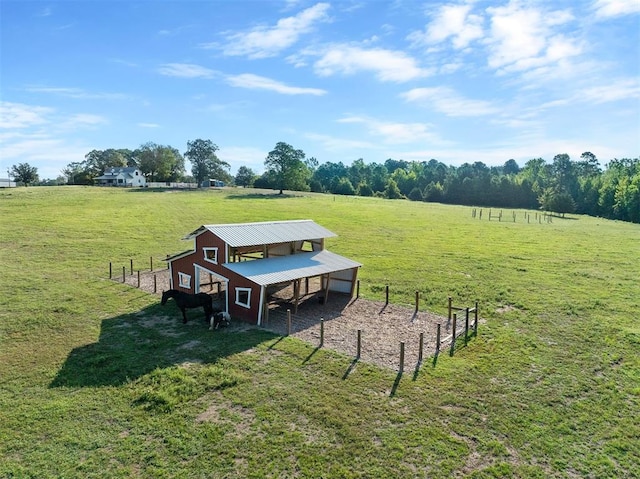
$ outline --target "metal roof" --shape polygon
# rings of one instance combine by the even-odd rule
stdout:
[[[321,251],[302,253],[292,255],[233,263],[226,263],[225,267],[236,273],[241,275],[262,286],[291,281],[354,268],[362,266],[361,264],[326,250]]]
[[[247,223],[204,225],[188,235],[183,239],[192,239],[207,230],[220,238],[231,247],[239,247],[281,243],[317,239],[338,236],[311,220],[290,220],[288,221],[279,221]]]

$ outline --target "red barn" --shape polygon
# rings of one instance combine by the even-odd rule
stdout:
[[[169,264],[171,288],[194,294],[200,292],[203,285],[219,284],[223,292],[223,307],[234,317],[256,324],[261,325],[267,313],[268,288],[285,285],[292,285],[297,302],[302,279],[319,278],[326,301],[330,291],[352,294],[356,283],[358,270],[361,264],[331,252],[325,249],[325,239],[337,235],[310,220],[281,221],[235,224],[203,225],[184,238],[194,240],[194,249],[166,258]]]

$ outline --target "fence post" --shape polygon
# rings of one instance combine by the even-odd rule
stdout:
[[[287,335],[290,335],[291,333],[291,310],[289,309],[287,309]]]
[[[132,276],[134,272],[133,267],[133,259],[130,259],[130,270]]]
[[[389,304],[389,286],[387,283],[386,287],[385,292],[386,290],[385,297],[385,306]]]
[[[150,271],[153,271],[153,258],[154,257],[150,256]]]
[[[400,357],[399,368],[399,372],[403,372],[404,368],[405,345],[405,343],[404,342],[400,342]]]
[[[452,318],[452,299],[449,295],[448,300],[448,322],[450,322]]]
[[[475,302],[474,321],[474,336],[477,336],[478,326],[478,301]]]
[[[418,363],[422,363],[423,359],[424,336],[424,335],[423,331],[422,333],[421,331],[419,338],[419,348]]]
[[[153,282],[154,286],[154,293],[158,292],[157,291],[157,276],[155,273],[153,277],[154,278]]]
[[[357,280],[356,287],[356,299],[360,298],[359,297],[360,291],[360,280]]]
[[[359,328],[357,331],[357,348],[356,359],[360,359],[361,355],[361,331]]]
[[[137,287],[140,288],[140,272],[138,269],[137,274]]]
[[[125,283],[126,281],[126,268],[124,265],[122,268],[122,282]]]
[[[324,342],[324,320],[322,317],[320,320],[320,347],[322,347]]]
[[[435,355],[438,356],[440,350],[441,340],[441,324],[439,323],[437,324],[436,341],[436,351]]]
[[[112,262],[109,262],[109,279],[112,279]]]
[[[468,306],[465,310],[465,336],[464,340],[465,346],[466,347],[468,343],[469,320],[469,309]]]
[[[419,308],[419,291],[416,291],[415,294],[415,312],[417,315]]]
[[[453,315],[453,322],[452,335],[450,352],[450,356],[453,356],[455,348],[456,335],[456,331],[457,315],[455,312]]]

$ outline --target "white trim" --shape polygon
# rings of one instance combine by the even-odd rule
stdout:
[[[178,272],[179,282],[179,286],[183,288],[191,289],[191,282],[192,278],[189,274],[182,272]]]
[[[219,264],[219,248],[217,247],[202,247],[204,261],[214,264]],[[212,259],[207,256],[207,252],[208,252],[211,251],[215,252],[215,257],[216,258]]]
[[[264,308],[264,297],[266,289],[266,286],[261,286],[260,289],[260,300],[258,311],[257,324],[259,327],[262,323],[262,316]]]
[[[252,289],[251,288],[241,287],[235,287],[235,304],[242,307],[249,309],[251,309],[251,293]],[[239,293],[241,293],[242,292],[246,292],[248,296],[247,299],[247,303],[243,303],[239,301]]]

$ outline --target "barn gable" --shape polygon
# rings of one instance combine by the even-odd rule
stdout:
[[[320,276],[325,299],[330,291],[353,293],[358,271],[361,264],[325,250],[323,239],[337,235],[310,220],[285,221],[231,224],[203,225],[183,238],[194,241],[194,249],[167,258],[171,272],[171,286],[192,293],[200,292],[202,286],[217,284],[219,290],[225,291],[222,307],[234,316],[259,325],[267,312],[268,290],[269,286],[293,283],[295,291],[299,291],[300,280]],[[208,277],[209,282],[201,282]]]

